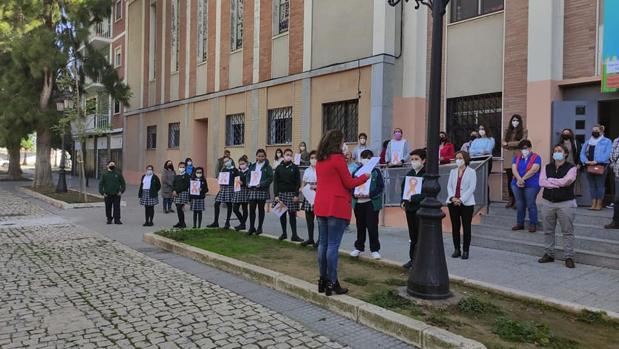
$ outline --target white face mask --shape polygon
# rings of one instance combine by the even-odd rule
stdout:
[[[527,157],[530,155],[530,150],[528,149],[522,149],[521,152],[522,156],[526,158]]]
[[[187,163],[188,166],[191,166],[192,164],[191,160],[190,162],[189,160]]]
[[[247,165],[245,164],[240,164],[239,166],[240,170],[244,171],[245,170],[247,169]]]
[[[478,132],[479,136],[484,137],[486,135],[486,131],[484,130],[479,130]]]
[[[465,161],[462,159],[456,159],[455,162],[457,167],[459,168],[464,166],[465,165]]]
[[[317,163],[317,159],[310,159],[310,162],[311,166],[315,167]]]
[[[153,171],[152,169],[148,169],[146,172],[146,173],[148,176],[152,176],[153,175]]]
[[[422,167],[423,169],[423,163],[420,161],[412,161],[411,164],[413,168],[415,171],[419,171]]]
[[[196,173],[196,177],[199,178],[200,178],[204,175],[201,173]]]
[[[178,172],[180,172],[178,173],[182,175],[185,174],[185,168],[179,168]]]
[[[371,159],[361,159],[361,163],[364,165],[368,164],[370,160]]]
[[[519,124],[520,124],[518,120],[513,120],[512,122],[512,126],[515,128],[519,126]]]

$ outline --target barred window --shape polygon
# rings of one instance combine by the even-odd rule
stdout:
[[[286,108],[269,109],[268,130],[268,135],[267,137],[269,145],[280,144],[292,144],[292,107],[284,107]]]
[[[158,126],[154,125],[152,126],[148,126],[147,129],[147,133],[146,137],[147,142],[146,147],[148,149],[156,149],[157,133],[157,127]]]
[[[204,62],[207,60],[208,40],[208,0],[198,0],[198,21],[197,25],[198,35],[198,51],[197,56],[199,62]]]
[[[350,100],[347,101],[323,104],[323,132],[333,129],[343,130],[345,142],[357,142],[358,124],[358,100]]]
[[[244,14],[243,8],[244,10],[243,0],[231,0],[231,50],[234,51],[243,48],[243,36]]]
[[[274,35],[282,34],[289,30],[289,11],[290,9],[289,0],[273,0],[274,14],[273,18],[274,20],[273,31]]]
[[[176,122],[177,123],[169,123],[168,130],[168,148],[179,148],[180,142],[180,123]]]
[[[244,113],[226,115],[226,137],[225,142],[226,146],[242,145],[244,144],[244,140],[245,122]]]
[[[479,125],[483,125],[490,136],[495,139],[495,147],[493,151],[493,156],[497,157],[501,157],[502,127],[502,93],[493,93],[488,94],[451,98],[447,99],[446,116],[446,128],[448,135],[458,150],[469,138],[471,132],[478,129]]]
[[[451,14],[450,19],[452,23],[479,16],[503,10],[504,6],[504,0],[452,0],[450,10]]]
[[[179,67],[179,51],[180,47],[179,42],[180,29],[179,16],[179,0],[172,0],[172,10],[171,33],[171,41],[172,63],[172,71],[178,71]]]

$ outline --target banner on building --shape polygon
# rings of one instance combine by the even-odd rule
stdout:
[[[619,1],[604,1],[604,23],[603,40],[602,63],[602,93],[615,92],[619,90],[619,19]]]

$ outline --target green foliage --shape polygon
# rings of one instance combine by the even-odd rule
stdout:
[[[348,277],[344,279],[344,281],[354,285],[360,286],[364,286],[368,285],[369,281],[366,278],[362,277]]]
[[[35,134],[30,134],[25,138],[21,140],[21,148],[22,148],[29,151],[34,149],[35,142],[34,135]]]
[[[469,314],[484,315],[492,314],[495,315],[502,314],[502,311],[495,305],[489,302],[481,300],[475,297],[469,297],[461,299],[458,303],[458,308],[461,312]]]
[[[389,278],[384,281],[385,284],[392,286],[405,286],[406,284],[406,280],[394,278]]]
[[[381,307],[389,309],[397,308],[404,309],[411,308],[415,306],[415,305],[412,301],[401,296],[394,290],[388,290],[380,292],[374,293],[369,297],[368,302]]]
[[[603,324],[608,322],[608,320],[605,312],[596,312],[585,309],[584,309],[577,315],[577,320],[583,322],[591,324]]]
[[[509,319],[505,317],[498,317],[493,328],[493,332],[506,341],[526,343],[537,344],[543,346],[548,346],[551,342],[552,337],[548,325],[530,322],[523,322]]]

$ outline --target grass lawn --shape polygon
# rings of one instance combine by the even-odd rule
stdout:
[[[73,190],[69,190],[65,193],[56,193],[55,187],[44,187],[40,188],[28,187],[28,189],[52,198],[58,200],[65,202],[69,204],[84,203],[83,196],[80,192]],[[103,198],[95,197],[97,196],[88,195],[88,203],[92,203],[103,202]]]
[[[490,349],[534,348],[541,347],[559,349],[619,348],[619,322],[612,321],[600,313],[584,312],[577,315],[551,307],[515,299],[458,284],[451,283],[451,289],[465,297],[457,304],[440,308],[421,305],[399,296],[397,289],[406,284],[407,274],[402,268],[383,265],[379,262],[359,260],[340,255],[338,272],[340,281],[350,289],[349,294],[360,299],[482,342]],[[248,237],[243,233],[227,230],[189,230],[164,230],[158,234],[187,244],[263,267],[314,283],[318,279],[316,249],[265,237]]]

